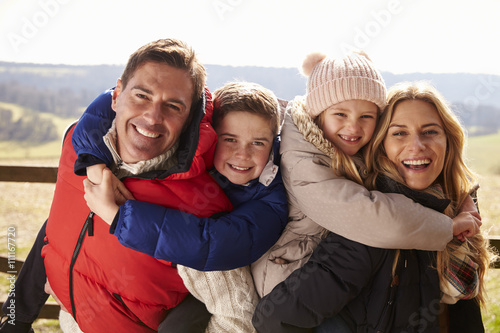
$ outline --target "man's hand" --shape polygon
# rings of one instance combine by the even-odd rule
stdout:
[[[95,184],[87,178],[84,181],[84,185],[85,193],[84,197],[89,208],[106,222],[111,225],[119,209],[119,206],[116,199],[116,193],[120,192],[117,187],[116,182],[113,184],[113,178],[116,178],[107,167],[102,170],[102,175],[100,184]],[[121,184],[123,185],[120,181],[116,180]]]

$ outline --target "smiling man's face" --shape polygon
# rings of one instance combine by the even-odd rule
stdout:
[[[178,69],[162,63],[152,62],[147,62],[138,68],[125,87],[119,79],[113,94],[112,106],[116,113],[117,149],[123,161],[128,163],[132,163],[153,158],[163,153],[171,148],[179,138],[189,116],[192,100],[193,84],[188,72],[182,69]]]

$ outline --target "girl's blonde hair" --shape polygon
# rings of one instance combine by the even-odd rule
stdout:
[[[361,157],[361,153],[351,156],[345,153],[341,149],[337,148],[335,150],[335,157],[332,158],[332,167],[337,175],[340,177],[344,177],[359,184],[364,185],[363,177],[366,175],[365,168],[363,161]],[[314,119],[314,123],[318,126],[319,129],[323,129],[325,118],[326,112],[322,112],[319,116]],[[380,109],[378,109],[378,114],[380,114]],[[360,153],[365,147],[361,148]]]
[[[443,169],[436,181],[442,188],[442,196],[451,200],[451,204],[447,208],[444,213],[452,218],[458,214],[462,205],[466,199],[477,186],[477,177],[467,166],[464,159],[464,149],[466,141],[465,134],[458,119],[442,95],[432,86],[425,82],[405,82],[392,87],[388,93],[388,104],[377,125],[374,135],[365,152],[366,171],[368,175],[365,181],[365,186],[369,189],[376,189],[375,183],[377,176],[384,175],[404,185],[404,180],[393,163],[388,159],[383,143],[386,136],[394,113],[400,102],[408,100],[418,100],[433,104],[442,122],[447,139],[447,149]],[[467,239],[468,255],[478,265],[479,285],[479,292],[476,298],[479,304],[483,306],[485,301],[484,276],[492,260],[492,256],[485,239],[480,233]],[[437,259],[437,269],[441,280],[449,262],[451,249],[448,247],[443,251],[438,252]],[[439,196],[434,190],[428,188],[426,192]]]

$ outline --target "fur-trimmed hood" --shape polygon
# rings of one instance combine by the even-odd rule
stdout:
[[[308,152],[313,152],[313,150],[318,150],[332,159],[335,158],[335,148],[332,143],[325,138],[323,132],[308,114],[306,111],[305,98],[302,96],[298,96],[288,103],[285,115],[285,123],[286,129],[282,136],[281,153],[291,150],[303,149]],[[290,126],[290,120],[296,126]]]
[[[282,135],[283,140],[281,153],[284,153],[287,149],[296,150],[300,141],[305,141],[313,146],[304,146],[304,152],[316,153],[320,152],[331,160],[326,163],[332,167],[337,158],[336,148],[330,141],[325,138],[324,133],[318,126],[310,116],[306,110],[305,97],[301,96],[297,96],[293,100],[289,102],[285,116],[285,123],[289,123],[286,130],[287,134]],[[351,157],[359,172],[362,178],[366,176],[366,167],[361,155],[357,154]]]

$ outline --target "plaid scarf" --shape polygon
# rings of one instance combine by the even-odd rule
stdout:
[[[478,266],[467,254],[468,250],[467,243],[454,238],[447,246],[446,250],[449,254],[449,260],[444,276],[440,280],[440,288],[443,293],[441,302],[448,304],[453,304],[462,299],[470,299],[475,297],[478,293],[479,288],[478,273]]]

